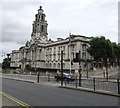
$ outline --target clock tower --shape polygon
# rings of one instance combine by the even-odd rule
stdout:
[[[31,37],[33,39],[31,41],[33,42],[46,43],[48,39],[47,35],[48,35],[47,31],[47,27],[48,25],[46,20],[45,19],[46,15],[45,15],[43,10],[41,5],[40,8],[39,7],[38,12],[35,16],[35,22],[34,20],[32,27],[33,25]]]

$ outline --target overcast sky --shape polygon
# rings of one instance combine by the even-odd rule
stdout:
[[[46,19],[48,23],[48,37],[54,40],[58,37],[60,37],[64,38],[68,37],[70,30],[71,34],[82,35],[90,37],[93,36],[104,36],[108,39],[109,39],[113,42],[117,42],[118,44],[118,0],[35,0],[9,0],[12,2],[8,2],[8,0],[1,0],[0,5],[0,22],[2,25],[0,26],[1,34],[1,38],[0,43],[2,43],[2,47],[0,47],[0,56],[4,54],[5,53],[9,53],[13,50],[19,49],[20,47],[25,45],[26,41],[29,41],[31,37],[32,28],[32,24],[35,19],[35,15],[40,6],[42,6],[45,14],[46,14]],[[1,63],[2,58],[1,56],[0,61]]]

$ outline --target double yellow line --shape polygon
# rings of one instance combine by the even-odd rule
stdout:
[[[13,97],[4,92],[0,92],[0,94],[1,94],[9,99],[13,101],[26,108],[34,108],[29,105]]]

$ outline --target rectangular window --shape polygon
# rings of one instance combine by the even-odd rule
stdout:
[[[58,54],[58,60],[60,60],[60,54]]]
[[[56,47],[54,47],[54,55],[56,52]]]
[[[72,49],[73,52],[74,50],[74,46],[73,44],[71,49]]]
[[[65,46],[63,46],[63,50],[65,53]]]
[[[54,53],[53,58],[53,60],[56,60],[56,55]]]
[[[63,53],[63,59],[65,59],[65,53]]]
[[[69,48],[69,44],[68,46],[68,51],[67,55],[68,57],[67,58],[69,59],[69,52],[70,54],[69,50],[70,52]]]
[[[74,53],[72,53],[72,59],[74,59]]]

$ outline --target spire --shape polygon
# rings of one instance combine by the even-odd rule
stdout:
[[[43,12],[42,6],[40,6],[41,7],[37,10],[40,12]]]
[[[42,9],[42,6],[40,6],[40,9]]]

